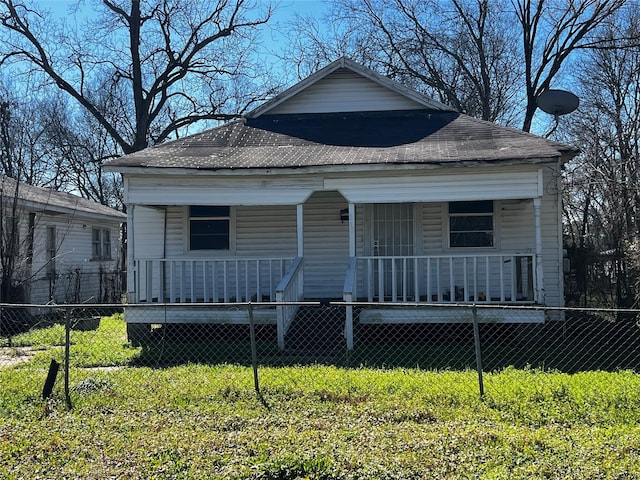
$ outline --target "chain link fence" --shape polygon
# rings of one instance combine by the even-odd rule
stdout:
[[[256,391],[269,388],[270,376],[279,375],[278,368],[302,365],[328,365],[357,371],[361,368],[475,371],[479,382],[468,387],[481,396],[484,392],[483,373],[500,371],[509,367],[571,373],[598,370],[614,371],[625,370],[640,371],[640,330],[637,310],[557,309],[463,305],[427,305],[305,302],[291,303],[101,305],[0,305],[0,378],[27,366],[36,366],[37,380],[30,386],[32,395],[47,394],[47,380],[53,386],[58,366],[65,380],[56,383],[71,406],[74,389],[87,371],[143,367],[166,368],[187,363],[243,365],[254,369]]]

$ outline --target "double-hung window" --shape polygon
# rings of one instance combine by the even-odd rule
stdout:
[[[449,246],[453,248],[456,247],[494,247],[494,202],[490,200],[486,201],[471,201],[449,202]]]
[[[230,206],[189,206],[189,250],[230,250]]]
[[[92,228],[92,258],[98,260],[106,260],[111,259],[111,233],[109,229]]]

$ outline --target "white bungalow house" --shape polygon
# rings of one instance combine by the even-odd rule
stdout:
[[[128,214],[128,302],[147,305],[147,310],[133,307],[125,316],[128,323],[145,323],[163,302],[185,304],[184,311],[173,311],[174,322],[247,321],[244,313],[216,311],[215,319],[203,309],[187,309],[192,302],[281,302],[320,298],[372,302],[359,314],[358,322],[402,322],[402,309],[383,308],[390,303],[461,303],[562,306],[563,298],[560,166],[578,152],[574,149],[537,136],[471,118],[342,57],[234,122],[111,161],[106,168],[123,173]],[[296,308],[280,306],[261,311],[260,321],[276,323],[281,348]],[[442,309],[434,309],[422,321],[452,321]],[[348,348],[352,348],[352,310],[348,309],[345,330]],[[509,310],[483,310],[483,314],[509,322]],[[545,320],[542,310],[535,321]]]
[[[120,229],[126,218],[126,214],[95,202],[67,193],[17,182],[10,177],[0,176],[0,204],[2,251],[3,258],[0,267],[3,283],[3,302],[41,304],[49,303],[99,303],[119,301],[121,252]]]

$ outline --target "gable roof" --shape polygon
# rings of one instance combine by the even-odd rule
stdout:
[[[343,57],[290,88],[240,119],[203,132],[143,150],[105,163],[105,170],[124,172],[147,168],[212,171],[264,169],[350,166],[437,165],[474,162],[479,163],[528,163],[567,159],[578,153],[576,149],[538,136],[459,114],[447,106],[426,97]],[[309,106],[308,97],[318,98],[308,92],[323,83],[323,95],[344,95],[345,81],[368,87],[375,83],[375,100],[380,100],[389,90],[395,99],[378,111],[361,111],[320,111],[299,110],[299,104]],[[350,75],[341,77],[334,91],[329,80],[346,69]],[[343,108],[339,98],[325,98],[336,109]],[[295,103],[296,108],[284,108]],[[399,109],[390,109],[393,104]]]
[[[10,177],[0,175],[0,195],[5,199],[12,199],[16,194],[16,186],[19,205],[30,210],[55,215],[64,214],[68,215],[123,222],[126,218],[126,214],[93,201],[85,199],[69,193],[57,191],[47,188],[39,187],[20,182]]]

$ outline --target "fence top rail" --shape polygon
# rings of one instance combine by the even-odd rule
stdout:
[[[452,308],[467,309],[471,308],[486,309],[527,310],[561,311],[566,312],[619,313],[640,314],[640,309],[624,309],[601,307],[582,308],[578,307],[559,307],[528,305],[483,304],[477,303],[445,303],[407,302],[398,303],[384,302],[347,302],[342,300],[328,301],[312,300],[314,301],[250,302],[228,303],[125,303],[97,304],[46,304],[0,303],[0,309],[23,308],[37,308],[53,310],[57,309],[61,310],[76,309],[80,310],[105,309],[144,308],[144,307],[189,308],[253,307],[272,307],[297,305],[302,306],[368,307],[375,308],[405,308],[409,307],[420,308]]]

